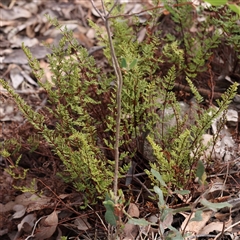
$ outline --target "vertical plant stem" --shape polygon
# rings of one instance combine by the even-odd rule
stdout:
[[[123,80],[122,81],[122,76],[119,64],[115,53],[115,49],[114,49],[110,31],[110,28],[109,23],[107,18],[105,24],[107,31],[108,37],[111,51],[112,61],[114,68],[114,69],[116,76],[117,94],[116,99],[117,109],[116,124],[115,143],[114,150],[115,154],[115,164],[114,183],[114,193],[115,197],[117,196],[118,186],[119,163],[119,144],[120,134],[121,114],[121,96]]]
[[[110,47],[112,62],[114,69],[114,70],[116,77],[116,85],[117,89],[116,98],[116,106],[117,110],[116,123],[115,142],[114,147],[115,170],[114,175],[114,184],[113,189],[115,198],[115,202],[117,198],[118,186],[119,165],[119,146],[120,134],[121,114],[121,98],[123,81],[122,76],[121,70],[118,62],[112,40],[111,35],[109,20],[110,15],[109,17],[110,11],[108,15],[105,10],[103,8],[104,15],[100,13],[99,9],[98,12],[103,20],[105,24],[105,29],[106,27]],[[91,2],[96,11],[96,8],[93,1],[91,0]],[[116,6],[118,1],[119,0],[115,0],[114,6]],[[102,6],[104,7],[103,0],[102,2]],[[113,9],[112,7],[111,12]]]

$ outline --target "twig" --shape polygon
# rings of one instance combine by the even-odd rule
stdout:
[[[84,17],[84,15],[83,10],[81,5],[79,3],[78,8],[80,13],[80,17],[82,21],[83,26],[86,28],[88,27],[88,26]]]
[[[105,21],[105,17],[104,16],[98,9],[95,5],[93,1],[94,0],[90,0],[92,5],[94,9],[99,15],[103,21],[104,23]]]
[[[182,231],[182,236],[184,236],[186,229],[188,225],[191,220],[192,215],[196,212],[193,211],[193,209],[195,209],[197,205],[200,201],[201,200],[201,196],[193,203],[192,203],[190,215],[189,214],[188,219]]]
[[[156,196],[145,186],[146,185],[139,180],[139,179],[134,177],[134,181],[135,179],[147,192],[152,196]]]
[[[201,234],[200,235],[196,235],[188,237],[187,240],[195,239],[202,238],[212,238],[216,236],[217,235],[205,234],[207,235]]]
[[[91,47],[88,51],[89,56],[93,54],[95,52],[101,50],[105,48],[104,46],[93,46],[95,47]]]
[[[108,230],[104,222],[97,212],[93,210],[93,209],[89,204],[88,206],[89,208],[94,211],[94,212],[97,216],[101,222],[106,231],[108,231]]]
[[[55,192],[41,180],[39,178],[38,181],[42,183],[56,198],[69,210],[73,212],[78,215],[79,215],[79,212],[77,211],[73,208],[68,206]]]
[[[116,6],[118,2],[118,0],[115,0],[115,2],[112,7],[109,11],[107,15],[106,16],[108,19],[110,15],[113,10]]]
[[[117,95],[116,98],[117,109],[116,124],[115,142],[114,149],[115,155],[114,153],[115,162],[114,183],[113,189],[115,198],[115,202],[117,199],[118,185],[119,165],[119,145],[120,133],[121,113],[121,100],[122,86],[123,82],[121,70],[117,59],[111,36],[109,20],[110,16],[106,14],[105,8],[102,0],[101,1],[103,8],[104,15],[97,9],[93,1],[94,0],[91,0],[92,5],[93,7],[98,13],[104,22],[105,23],[105,27],[107,31],[108,39],[110,47],[112,62],[116,76]],[[114,6],[116,6],[119,0],[115,0]],[[113,10],[112,8],[111,11]]]
[[[187,92],[190,92],[191,94],[191,90],[189,86],[184,85],[176,83],[174,87],[177,90],[183,90]],[[210,93],[211,95],[211,91],[203,88],[198,88],[199,93],[203,95],[204,96],[208,97],[209,95]],[[221,97],[222,93],[218,92],[214,92],[213,95],[213,99],[216,99]]]
[[[220,238],[224,235],[225,221],[223,222],[222,231],[221,230],[220,235],[217,237]],[[215,238],[214,237],[214,239],[215,239]]]

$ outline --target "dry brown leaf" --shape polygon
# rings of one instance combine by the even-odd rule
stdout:
[[[15,66],[16,67],[11,67],[10,72],[10,76],[12,83],[14,89],[17,89],[21,84],[24,80],[24,78],[21,73],[22,69],[14,64]]]
[[[1,27],[8,26],[13,26],[15,22],[16,21],[7,21],[1,20]]]
[[[150,218],[149,216],[147,220],[151,223],[155,223],[156,224],[159,220],[159,214],[152,214],[151,216],[150,214]]]
[[[88,221],[86,217],[85,218],[81,217],[80,217],[76,219],[75,219],[74,223],[77,227],[79,230],[85,231],[91,228],[91,226]]]
[[[22,114],[16,109],[16,105],[13,101],[13,100],[8,99],[5,101],[1,101],[1,98],[0,100],[0,121],[9,121],[22,122],[23,118]]]
[[[221,222],[211,222],[211,223],[205,226],[199,233],[200,234],[208,234],[214,231],[221,232],[223,229],[223,223]]]
[[[134,217],[138,218],[140,214],[138,207],[135,205],[137,204],[131,203],[130,202],[128,210],[128,214],[132,217]]]
[[[41,3],[36,1],[32,1],[30,2],[25,4],[24,7],[25,9],[29,11],[33,14],[37,14],[39,9],[38,6],[38,5]]]
[[[124,240],[134,240],[137,235],[139,231],[139,227],[136,225],[128,223],[126,223],[124,227]],[[128,214],[132,217],[134,217],[138,218],[140,214],[139,210],[136,204],[130,202],[128,210]]]
[[[78,39],[79,42],[88,49],[94,45],[91,43],[89,38],[85,36],[86,35],[80,32],[74,32],[73,34],[74,38]]]
[[[134,240],[138,234],[139,230],[139,227],[136,225],[128,223],[126,223],[124,227],[124,236],[125,236],[123,240]]]
[[[2,213],[7,212],[12,210],[15,204],[15,202],[13,201],[11,201],[5,204],[5,205],[0,203],[0,213]]]
[[[24,216],[26,211],[26,207],[20,204],[16,204],[13,208],[13,209],[15,212],[12,217],[14,219],[20,218]]]
[[[27,206],[27,211],[28,213],[34,211],[43,209],[51,206],[51,198],[47,197],[43,195],[40,197],[35,194],[25,193],[22,194],[16,197],[15,202],[15,204],[22,204],[23,206]]]
[[[92,8],[92,5],[90,1],[82,0],[75,0],[75,3],[80,5],[85,8],[90,9]]]
[[[0,9],[0,19],[3,20],[12,20],[20,18],[30,18],[32,15],[29,11],[23,8],[15,6],[11,9]]]
[[[18,35],[15,35],[9,39],[9,44],[10,42],[13,46],[21,48],[23,42],[24,44],[24,45],[28,47],[32,47],[36,45],[37,44],[39,44],[39,42],[37,38],[31,38],[26,36],[22,36],[17,34]]]
[[[140,30],[139,34],[138,32],[138,36],[137,40],[139,43],[143,42],[144,38],[145,40],[146,32],[147,32],[146,28],[142,28],[144,29]]]
[[[44,71],[44,75],[41,79],[42,84],[43,83],[46,83],[46,81],[52,85],[52,86],[56,85],[52,82],[52,75],[53,75],[50,69],[49,65],[50,64],[43,60],[40,60],[39,64],[40,64],[41,69],[45,70]]]
[[[38,88],[38,84],[31,78],[29,74],[24,71],[21,71],[21,73],[25,80],[32,85],[37,86]]]
[[[2,229],[4,230],[0,230],[0,236],[2,236],[8,233],[8,229]]]
[[[95,32],[96,31],[92,28],[90,28],[87,33],[86,36],[87,38],[94,39],[96,35]]]
[[[168,227],[172,225],[173,221],[173,215],[170,211],[170,214],[169,212],[162,223],[162,227],[165,229],[169,228]]]
[[[56,230],[58,223],[58,216],[56,211],[54,211],[46,218],[41,220],[39,224],[40,225],[36,230],[35,236],[35,240],[43,240],[49,238],[53,235]]]
[[[25,54],[22,49],[17,49],[3,59],[3,63],[10,63],[23,64],[27,64],[28,62],[27,58]],[[47,54],[51,52],[45,47],[39,45],[35,45],[37,46],[31,47],[29,49],[33,56],[37,59],[41,59],[45,57],[46,57]]]
[[[30,233],[34,225],[34,223],[36,219],[36,218],[35,214],[29,214],[25,216],[20,223],[19,225],[18,223],[18,231],[19,233],[22,229],[25,232]]]
[[[212,222],[204,227],[199,233],[200,234],[208,234],[214,231],[221,232],[225,229],[229,227],[232,225],[233,221],[230,215],[230,218],[225,222],[225,226],[223,223],[224,222]],[[228,232],[232,232],[232,228],[229,228],[228,231]]]
[[[228,213],[223,213],[219,212],[215,213],[214,217],[219,221],[226,221],[226,219],[229,219],[230,214],[230,210]]]
[[[189,221],[190,216],[191,218],[191,219],[195,217],[195,214],[191,215],[185,219],[181,226],[181,229],[184,229],[186,226],[185,232],[187,232],[195,234],[199,234],[199,233],[204,227],[211,217],[213,212],[214,211],[205,211],[201,213],[202,220],[200,221]]]

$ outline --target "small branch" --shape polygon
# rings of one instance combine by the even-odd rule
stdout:
[[[184,85],[176,83],[174,87],[174,89],[179,90],[183,90],[187,92],[191,93],[191,90],[189,86]],[[209,97],[209,96],[211,93],[211,91],[203,88],[198,88],[199,93],[205,97]],[[213,99],[217,99],[221,97],[222,93],[218,92],[214,92],[212,93],[213,95]]]
[[[144,183],[142,183],[139,179],[134,177],[134,181],[135,180],[148,192],[150,196],[154,197],[155,195],[146,187]]]

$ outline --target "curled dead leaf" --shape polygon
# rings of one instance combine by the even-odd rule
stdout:
[[[135,225],[131,223],[126,223],[124,227],[124,240],[134,240],[136,237],[139,231],[139,226]],[[139,210],[136,204],[130,202],[128,210],[128,214],[132,217],[134,217],[138,218],[140,214]]]
[[[22,229],[25,232],[31,232],[32,227],[34,226],[34,221],[35,223],[36,218],[35,214],[29,214],[25,216],[20,223],[19,225],[18,223],[18,231],[19,233]]]
[[[128,210],[128,214],[132,217],[134,217],[138,218],[140,214],[139,210],[136,204],[132,203],[130,203],[129,206]]]
[[[36,232],[34,236],[36,240],[43,240],[51,237],[54,233],[57,227],[58,223],[58,216],[56,211],[53,211],[52,213],[45,218],[40,221],[39,226],[36,230]]]
[[[20,204],[16,204],[13,208],[13,209],[15,212],[12,217],[13,217],[13,219],[21,218],[23,215],[24,217],[24,215],[26,211],[26,207]]]
[[[75,219],[74,223],[77,227],[79,230],[85,231],[91,228],[91,226],[88,221],[87,218],[83,217],[81,218],[80,216],[79,218]]]

